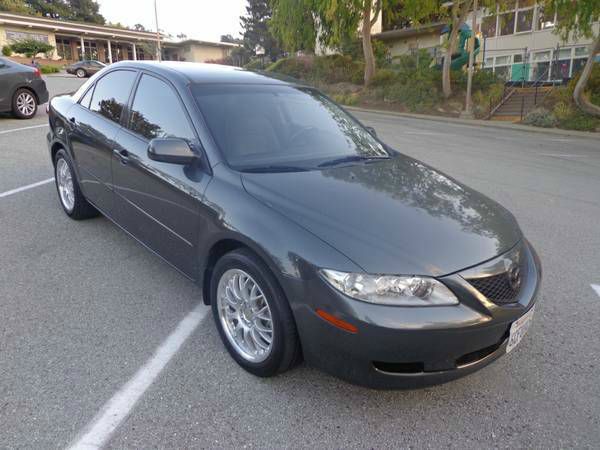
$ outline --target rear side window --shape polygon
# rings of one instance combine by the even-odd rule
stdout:
[[[112,121],[119,123],[122,112],[127,103],[136,75],[133,71],[118,70],[110,73],[100,79],[96,84],[90,106],[90,109],[99,113]]]
[[[194,140],[194,135],[184,110],[177,96],[171,87],[164,82],[154,77],[147,75],[143,75],[139,83],[132,106],[130,124],[130,129],[148,139],[174,137],[190,140]]]

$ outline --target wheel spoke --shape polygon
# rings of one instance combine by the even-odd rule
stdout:
[[[217,289],[217,305],[220,323],[222,324],[225,335],[234,350],[245,359],[252,362],[259,362],[264,360],[269,356],[273,344],[272,317],[268,302],[261,288],[249,274],[238,268],[228,270],[221,276]]]

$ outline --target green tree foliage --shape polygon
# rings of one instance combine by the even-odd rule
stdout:
[[[105,20],[99,11],[99,6],[96,0],[0,0],[0,11],[6,11],[23,14],[29,14],[58,19],[73,20],[91,23],[104,24]]]
[[[269,20],[271,19],[272,11],[270,6],[268,0],[248,0],[248,4],[246,7],[246,15],[240,17],[240,24],[243,30],[243,44],[246,49],[254,55],[258,47],[264,49],[265,55],[269,57],[274,61],[280,56],[281,50],[268,25]]]
[[[4,11],[16,13],[21,14],[27,14],[31,11],[27,4],[24,0],[0,0],[0,11]]]
[[[13,52],[21,54],[25,54],[29,58],[34,58],[37,54],[42,53],[47,53],[53,50],[55,48],[51,45],[37,40],[31,39],[19,41],[10,45]]]
[[[100,14],[98,3],[94,0],[67,0],[65,3],[69,5],[70,18],[81,21],[90,23],[103,24],[106,22],[105,18]]]
[[[600,34],[595,35],[594,30],[594,24],[600,20],[600,0],[545,0],[544,4],[544,8],[549,11],[556,10],[560,19],[557,24],[555,30],[565,40],[570,37],[577,39],[581,37],[592,38],[592,42],[589,48],[589,55],[588,60],[581,73],[574,90],[573,95],[574,101],[581,110],[596,117],[600,117],[600,107],[592,103],[586,94],[589,80],[592,74],[595,62],[595,56],[600,53]]]

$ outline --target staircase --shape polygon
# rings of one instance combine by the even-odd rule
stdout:
[[[516,122],[520,121],[532,110],[542,103],[545,96],[552,90],[552,86],[538,86],[534,87],[515,87],[508,93],[500,104],[491,112],[490,119],[495,120]]]

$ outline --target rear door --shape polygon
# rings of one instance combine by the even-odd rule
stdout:
[[[178,94],[168,81],[145,73],[141,76],[131,105],[127,127],[120,131],[117,138],[119,149],[115,149],[113,163],[113,177],[115,192],[116,219],[119,224],[145,244],[187,275],[195,279],[197,264],[197,245],[202,226],[199,214],[201,197],[209,179],[200,164],[186,166],[153,161],[147,155],[150,140],[154,138],[176,137],[184,139],[199,152],[199,142],[184,106]]]
[[[121,120],[133,87],[137,72],[132,70],[116,70],[108,73],[101,78],[87,91],[78,104],[69,110],[69,120],[72,126],[71,139],[71,145],[74,159],[79,169],[80,185],[86,197],[104,213],[113,216],[113,198],[111,165],[112,153],[115,146],[114,138],[121,127]]]

